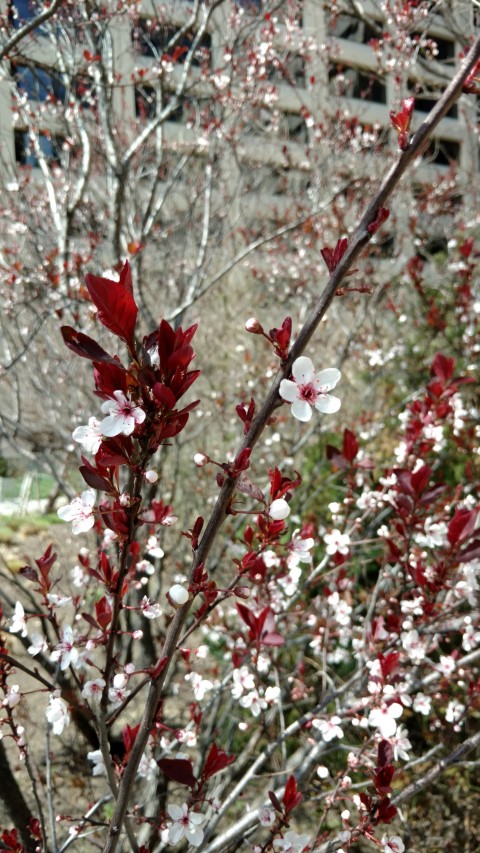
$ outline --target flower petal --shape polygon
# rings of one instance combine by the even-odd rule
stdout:
[[[340,409],[341,405],[341,400],[335,396],[326,394],[323,398],[322,396],[315,404],[315,407],[318,411],[331,414],[336,412]]]
[[[307,401],[303,400],[295,400],[291,407],[291,411],[294,417],[303,422],[307,422],[311,419],[312,415],[312,410],[310,405]]]
[[[295,360],[292,366],[292,374],[297,383],[302,383],[302,384],[310,382],[314,374],[314,367],[310,358],[303,356],[301,356]]]
[[[288,402],[294,402],[298,397],[298,387],[297,383],[287,379],[283,379],[280,384],[279,392],[282,399]]]
[[[330,368],[320,371],[316,376],[316,381],[321,385],[328,385],[329,389],[333,389],[340,379],[341,377],[341,373],[338,369],[334,368]]]

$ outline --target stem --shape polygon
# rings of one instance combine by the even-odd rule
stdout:
[[[281,380],[289,376],[293,362],[302,354],[335,296],[337,289],[369,240],[368,225],[375,220],[378,209],[385,204],[407,169],[420,153],[425,143],[444,116],[460,96],[465,82],[480,59],[480,35],[451,82],[434,108],[415,133],[407,149],[401,153],[397,161],[387,173],[377,193],[367,207],[345,254],[331,276],[321,296],[301,330],[286,360],[277,374],[264,403],[239,447],[237,455],[247,448],[254,449],[273,411],[280,405],[279,388]],[[165,679],[192,602],[188,602],[175,612],[159,660],[165,660],[164,668],[158,678],[152,682],[146,702],[143,718],[121,783],[104,853],[114,853],[117,847],[138,765],[145,749],[152,726]],[[227,477],[222,487],[198,547],[194,554],[190,575],[190,582],[198,565],[205,562],[227,515],[236,485],[236,477]],[[232,801],[232,793],[222,806],[221,814]]]

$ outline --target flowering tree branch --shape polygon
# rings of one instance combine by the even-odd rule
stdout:
[[[0,48],[0,61],[9,56],[15,47],[28,35],[55,14],[65,0],[54,0],[49,4],[47,4],[43,11],[34,17],[16,31]]]
[[[378,191],[368,206],[348,246],[342,242],[341,250],[329,256],[329,264],[332,268],[331,276],[313,311],[300,332],[271,387],[266,399],[252,423],[239,447],[231,472],[226,475],[216,503],[199,544],[195,548],[189,581],[193,582],[199,567],[205,563],[219,531],[229,511],[239,475],[235,466],[256,444],[273,412],[280,403],[279,394],[281,382],[290,376],[293,363],[301,356],[333,299],[340,285],[372,235],[379,218],[384,218],[384,206],[411,163],[421,152],[426,142],[443,117],[459,97],[466,82],[476,67],[480,57],[480,36],[475,42],[452,81],[434,108],[409,142],[402,141],[402,153],[385,177]],[[146,746],[153,723],[169,666],[174,656],[190,607],[190,601],[177,608],[171,623],[153,675],[142,720],[119,789],[114,813],[104,851],[113,853],[118,843],[138,765]]]

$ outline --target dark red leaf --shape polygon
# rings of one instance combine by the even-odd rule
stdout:
[[[432,471],[430,467],[426,465],[424,465],[412,474],[411,483],[416,495],[419,496],[425,489],[429,482],[431,475]]]
[[[129,278],[125,270],[126,266],[128,271],[128,261],[126,261],[119,282],[112,281],[108,279],[88,274],[85,280],[91,298],[97,308],[99,320],[103,325],[128,344],[132,344],[133,340],[138,309],[132,294],[129,289]]]
[[[97,630],[98,630],[99,626],[95,619],[88,613],[86,612],[82,612],[82,618],[90,625]],[[92,570],[91,574],[95,574]]]
[[[99,601],[95,602],[95,607],[96,615],[98,623],[104,631],[110,623],[112,618],[112,610],[107,598],[104,595]]]
[[[286,813],[291,811],[300,803],[303,798],[302,794],[298,792],[296,780],[294,776],[290,775],[287,780],[285,787],[283,798],[283,804],[284,804]]]
[[[32,581],[38,581],[38,574],[36,570],[32,567],[26,565],[19,569],[19,574],[24,577]]]
[[[219,750],[215,743],[213,743],[206,759],[202,773],[202,777],[205,781],[228,766],[234,761],[236,756],[232,755],[229,756],[225,751]]]
[[[448,526],[448,533],[447,535],[449,543],[453,546],[463,541],[474,532],[478,511],[476,510],[457,509]]]
[[[126,394],[127,392],[127,372],[118,359],[113,359],[107,364],[94,361],[94,378],[97,396],[105,399],[113,397],[113,391],[120,390]]]
[[[91,468],[86,465],[83,465],[78,468],[87,485],[96,490],[103,491],[110,491],[111,487],[110,481]]]
[[[268,791],[268,794],[271,802],[273,806],[276,811],[281,812],[283,811],[280,803],[278,799],[273,791]]]
[[[197,780],[193,774],[192,766],[191,762],[185,759],[173,759],[165,758],[157,761],[158,765],[166,777],[171,780],[180,784],[186,785],[187,787],[192,788],[196,785]]]
[[[480,539],[475,539],[462,551],[459,554],[459,558],[461,562],[468,562],[480,558]]]
[[[444,382],[448,381],[453,375],[455,364],[455,359],[446,357],[441,353],[437,353],[434,358],[432,363],[431,372]]]
[[[83,357],[95,362],[115,363],[115,359],[106,352],[98,343],[88,336],[76,330],[69,326],[62,326],[60,330],[65,344],[70,349],[79,356]]]
[[[347,429],[344,430],[343,445],[343,455],[351,464],[357,455],[359,448],[358,442],[354,433]]]
[[[382,767],[391,764],[393,757],[393,748],[389,741],[382,739],[378,745],[378,750],[377,757],[378,767]],[[399,656],[397,653],[397,657]]]

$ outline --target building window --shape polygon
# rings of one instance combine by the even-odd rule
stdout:
[[[453,163],[458,163],[460,159],[460,152],[461,148],[460,143],[447,139],[437,138],[430,141],[426,149],[423,154],[423,158],[431,164],[438,166],[449,166]]]
[[[339,65],[329,67],[329,73],[330,91],[338,96],[369,101],[385,105],[387,101],[386,84],[374,74],[365,70],[353,67],[346,67]]]
[[[18,91],[27,96],[29,100],[38,102],[53,101],[65,102],[66,92],[65,87],[61,81],[60,76],[57,72],[36,66],[28,66],[15,63],[12,66],[12,75],[15,80]]]
[[[435,96],[435,91],[423,83],[414,83],[413,81],[409,81],[409,90],[415,99],[415,110],[421,112],[430,112],[436,104],[440,93]],[[458,111],[457,106],[455,103],[446,114],[447,117],[458,119]]]
[[[272,82],[278,84],[288,84],[295,87],[305,88],[305,62],[304,57],[294,53],[288,53],[282,58],[276,57],[269,66],[267,72],[268,79]]]
[[[347,14],[338,14],[330,17],[328,24],[328,32],[330,36],[368,45],[371,40],[378,39],[381,34],[381,24],[378,25],[378,32],[375,26],[375,22],[369,23]]]
[[[294,113],[283,113],[280,117],[280,134],[281,138],[303,144],[308,144],[308,130],[305,120],[301,115]]]
[[[438,62],[445,62],[453,64],[455,57],[455,44],[453,40],[433,36],[426,38],[418,34],[413,36],[419,43],[419,54],[427,60],[434,60]]]
[[[157,91],[154,87],[146,85],[135,86],[135,100],[136,116],[141,119],[151,119],[158,115],[160,111],[157,95]],[[178,122],[182,120],[183,116],[183,104],[179,104],[170,114],[166,120],[170,122]],[[170,103],[174,96],[173,92],[164,92],[163,94],[161,110],[163,109]]]
[[[38,167],[39,163],[28,131],[15,131],[15,155],[17,163],[21,165],[33,167]],[[61,158],[63,146],[65,141],[63,137],[47,134],[41,134],[39,137],[39,146],[48,163],[51,164],[61,165]]]
[[[192,46],[196,36],[193,32],[187,33],[174,42],[174,46],[168,47],[179,30],[175,27],[164,25],[148,19],[140,19],[138,25],[134,30],[133,37],[135,46],[142,55],[156,58],[164,56],[168,56],[175,64],[183,64]],[[191,66],[211,65],[211,37],[210,33],[204,33],[196,47]]]

